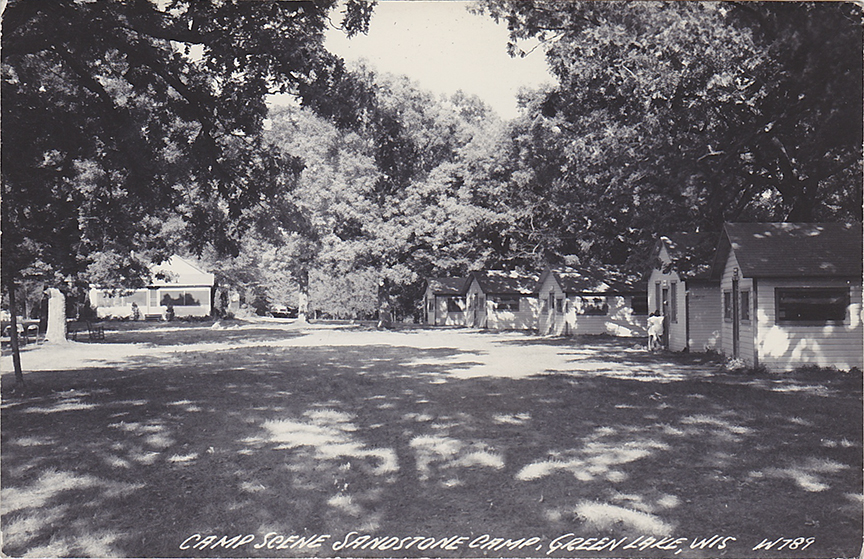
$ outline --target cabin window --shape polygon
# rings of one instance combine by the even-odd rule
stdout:
[[[670,296],[671,302],[669,311],[670,313],[670,319],[672,323],[677,323],[677,301],[678,303],[677,294],[677,282],[671,282],[670,287]]]
[[[733,316],[732,301],[732,291],[724,291],[723,296],[723,307],[724,319],[732,320]]]
[[[633,296],[631,299],[631,306],[633,315],[642,316],[648,316],[648,301],[647,296]]]
[[[604,316],[608,314],[608,305],[605,297],[581,297],[581,309],[579,314],[583,315]]]
[[[746,321],[750,321],[750,291],[741,291],[739,295],[739,305],[740,307],[739,312],[741,320]]]
[[[661,283],[656,281],[655,285],[655,289],[654,310],[661,313],[662,298],[661,291]]]
[[[161,306],[201,306],[202,299],[206,301],[209,297],[209,292],[198,290],[194,291],[172,290],[161,290]]]
[[[827,322],[843,322],[846,317],[846,309],[849,303],[849,288],[775,288],[775,297],[776,323],[812,323],[823,324]]]
[[[134,303],[139,306],[146,306],[146,292],[140,291],[130,292],[124,295],[120,294],[113,294],[109,292],[101,292],[97,298],[97,306],[104,307],[123,307],[130,306]]]
[[[519,302],[520,298],[517,296],[497,296],[492,298],[496,306],[495,308],[499,311],[506,311],[519,312]]]
[[[563,313],[563,303],[564,299],[563,298],[560,298],[556,299],[556,312],[559,313]]]
[[[448,297],[447,300],[447,312],[454,313],[463,312],[465,308],[465,297]]]
[[[428,312],[432,313],[433,312],[434,312],[435,301],[434,298],[430,298],[428,301]]]

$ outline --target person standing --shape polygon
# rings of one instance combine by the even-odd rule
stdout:
[[[664,318],[658,311],[654,311],[648,318],[648,350],[652,352],[662,347],[662,339],[664,331]]]

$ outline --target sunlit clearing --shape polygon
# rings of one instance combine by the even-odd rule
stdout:
[[[45,407],[31,407],[21,411],[25,413],[51,413],[88,410],[96,407],[95,404],[90,404],[84,403],[77,399],[70,400],[65,400],[51,406]]]
[[[779,479],[790,479],[800,488],[808,492],[821,492],[831,488],[824,476],[836,473],[849,468],[849,466],[831,460],[820,458],[809,458],[802,463],[785,468],[771,468],[752,473],[750,477],[758,479],[763,477]]]
[[[575,509],[576,514],[585,520],[586,524],[597,530],[604,531],[621,526],[627,531],[637,533],[650,534],[654,536],[664,536],[673,533],[673,526],[654,515],[604,503],[582,502]]]
[[[669,449],[665,443],[649,439],[644,441],[632,441],[621,444],[592,441],[588,442],[580,449],[563,453],[566,456],[555,456],[549,460],[535,462],[524,467],[516,474],[516,479],[522,481],[536,480],[559,471],[569,472],[580,481],[591,481],[598,478],[602,478],[612,482],[620,482],[626,479],[626,473],[613,467],[629,463],[651,455],[654,451]]]
[[[467,444],[459,440],[440,435],[428,435],[414,438],[410,444],[417,454],[416,460],[419,477],[422,482],[430,479],[433,473],[433,468],[443,469],[456,468],[460,467],[465,468],[476,466],[500,469],[504,468],[504,462],[502,457],[496,453],[492,452],[482,443],[475,443]],[[453,487],[459,485],[452,480],[443,482],[446,487]]]
[[[531,419],[530,413],[524,412],[526,413],[512,414],[499,414],[493,415],[492,419],[497,423],[503,424],[522,425]]]
[[[20,488],[15,487],[5,488],[0,493],[2,500],[4,514],[25,509],[38,509],[46,506],[55,498],[68,491],[93,488],[101,490],[101,498],[115,498],[124,496],[145,486],[141,484],[133,484],[102,480],[93,476],[86,475],[82,476],[71,472],[48,470],[28,487]]]
[[[356,439],[353,434],[358,428],[350,422],[351,416],[342,412],[324,409],[311,411],[305,414],[309,421],[276,420],[266,420],[262,426],[268,433],[265,440],[257,437],[245,439],[246,444],[254,444],[263,442],[277,443],[276,449],[286,450],[303,447],[310,447],[314,449],[318,458],[326,460],[335,460],[345,457],[353,457],[359,459],[374,459],[377,464],[372,470],[373,474],[381,475],[398,471],[398,460],[395,451],[388,448],[384,449],[366,448],[363,442]]]
[[[328,500],[328,504],[333,507],[352,516],[359,516],[362,512],[362,508],[353,502],[352,496],[340,494],[332,497]]]

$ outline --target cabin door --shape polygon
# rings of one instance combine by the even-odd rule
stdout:
[[[664,318],[663,323],[663,339],[662,341],[663,347],[668,348],[669,346],[669,289],[665,287],[662,290],[662,309],[661,313]]]

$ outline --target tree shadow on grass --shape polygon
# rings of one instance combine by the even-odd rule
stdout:
[[[850,555],[861,542],[861,386],[833,396],[830,404],[808,392],[769,391],[746,384],[691,378],[668,383],[589,375],[559,374],[514,378],[458,378],[458,369],[482,361],[483,355],[451,348],[426,349],[384,344],[371,346],[250,346],[232,350],[189,352],[185,362],[139,358],[113,370],[31,373],[31,382],[43,387],[27,399],[4,401],[2,413],[2,471],[4,552],[10,555],[239,556],[335,555],[330,545],[352,531],[382,535],[543,537],[545,542],[568,532],[586,537],[664,535],[695,538],[727,533],[743,543],[725,554],[750,557],[761,538],[795,533],[818,538],[808,557]],[[324,547],[311,550],[254,548],[267,533],[332,536]],[[180,549],[181,542],[195,534],[255,534],[255,542],[236,548]],[[536,550],[464,550],[456,555],[540,555]],[[411,549],[386,553],[399,556],[437,555],[445,552]],[[348,546],[344,555],[379,556],[384,552]],[[686,549],[681,557],[714,556],[718,551]]]

